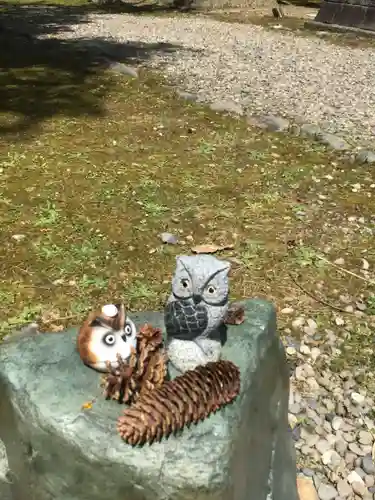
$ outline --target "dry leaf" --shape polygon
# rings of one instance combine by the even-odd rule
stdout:
[[[302,477],[297,477],[297,486],[299,498],[299,500],[318,500],[318,498],[317,493],[312,480]]]
[[[81,408],[85,410],[88,409],[92,409],[93,403],[93,401],[91,401],[83,403]]]
[[[369,266],[369,262],[366,259],[362,258],[362,269],[365,270],[369,270],[370,264]]]
[[[223,245],[225,246],[220,246],[212,244],[206,244],[204,245],[199,245],[191,248],[191,252],[198,254],[211,254],[220,251],[234,248],[234,244]]]

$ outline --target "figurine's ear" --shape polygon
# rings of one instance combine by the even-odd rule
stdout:
[[[184,255],[178,255],[180,256],[176,256],[176,269],[182,269],[180,268],[186,269],[187,262],[188,256]]]
[[[221,273],[225,274],[225,276],[228,276],[230,272],[231,268],[231,262],[222,260],[224,261],[221,261],[222,265]]]

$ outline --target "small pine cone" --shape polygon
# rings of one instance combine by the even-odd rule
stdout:
[[[205,418],[211,413],[216,411],[222,406],[231,402],[238,394],[240,390],[240,371],[231,361],[221,360],[217,362],[211,362],[186,372],[172,380],[165,382],[154,390],[145,392],[134,405],[124,411],[123,415],[118,420],[117,428],[122,438],[131,445],[143,444],[147,442],[159,441],[164,436],[174,433],[182,428]]]
[[[121,356],[117,356],[118,362],[118,368],[112,368],[110,363],[107,364],[108,372],[103,381],[104,391],[104,396],[108,399],[112,399],[116,400],[120,403],[134,403],[140,395],[161,385],[165,378],[167,370],[167,360],[165,351],[162,342],[162,331],[147,324],[140,329],[137,335],[137,349],[132,351],[129,361],[122,360]]]

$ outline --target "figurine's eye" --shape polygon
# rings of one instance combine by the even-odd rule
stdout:
[[[216,292],[216,288],[214,286],[210,285],[207,289],[208,293],[210,294],[214,294]]]
[[[103,339],[103,342],[107,345],[112,346],[110,345],[114,345],[116,340],[114,335],[110,333],[106,335],[105,335]]]
[[[182,279],[181,282],[182,287],[186,289],[187,288],[189,287],[189,280],[185,279]]]
[[[126,336],[130,336],[132,334],[133,330],[130,324],[126,324],[124,328],[124,331]]]

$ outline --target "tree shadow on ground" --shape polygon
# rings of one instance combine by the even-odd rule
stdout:
[[[104,72],[114,61],[131,64],[145,61],[156,52],[170,52],[176,50],[180,47],[167,44],[143,44],[121,43],[105,39],[81,40],[54,38],[54,34],[62,30],[66,31],[74,24],[89,23],[88,14],[94,10],[87,6],[72,7],[36,5],[21,6],[0,4],[0,134],[13,136],[22,133],[31,132],[44,121],[56,115],[70,116],[89,115],[101,115],[105,114],[104,101],[109,91],[110,81]]]

